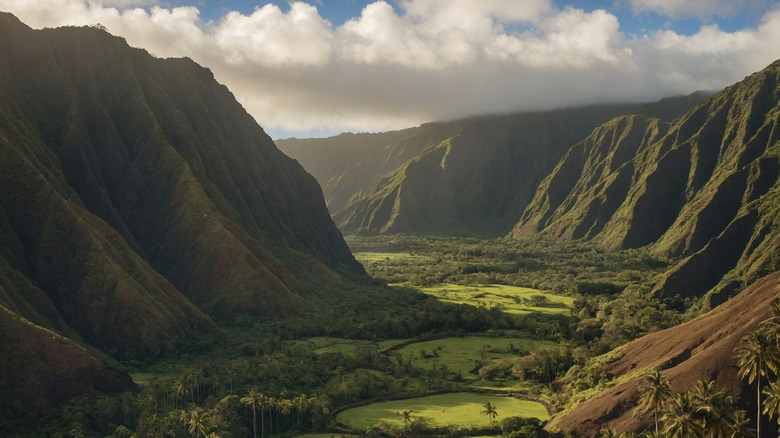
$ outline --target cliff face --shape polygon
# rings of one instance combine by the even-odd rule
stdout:
[[[616,119],[598,128],[582,142],[572,147],[542,183],[511,234],[519,239],[538,233],[555,238],[573,239],[584,238],[600,240],[606,248],[629,248],[650,245],[660,253],[685,259],[660,281],[656,288],[658,295],[700,295],[715,287],[719,301],[738,288],[779,269],[778,248],[780,241],[778,225],[780,160],[778,119],[780,63],[775,64],[716,94],[671,123],[649,118],[630,116]]]
[[[211,73],[188,59],[157,59],[96,28],[64,28],[33,31],[8,13],[0,15],[0,231],[0,305],[16,331],[37,339],[45,329],[63,338],[53,342],[29,342],[29,348],[62,353],[62,357],[89,356],[86,350],[73,354],[78,343],[117,353],[144,356],[158,351],[180,336],[214,329],[212,318],[230,318],[242,314],[271,317],[288,315],[305,308],[309,290],[364,274],[328,214],[318,183],[293,160],[282,154],[226,88],[215,81]],[[95,380],[84,387],[121,387],[104,382],[101,372],[94,372]],[[22,360],[6,349],[0,355]]]
[[[509,231],[533,196],[538,183],[548,174],[570,146],[585,137],[596,127],[619,115],[637,113],[657,116],[667,121],[682,114],[705,97],[708,93],[695,93],[690,96],[666,99],[651,104],[601,105],[542,112],[482,117],[443,123],[433,123],[401,131],[378,134],[353,134],[324,139],[290,140],[276,141],[279,146],[297,159],[318,178],[337,224],[344,232],[369,234],[394,233],[457,235],[504,235]]]

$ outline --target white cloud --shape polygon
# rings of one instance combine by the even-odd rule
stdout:
[[[283,13],[277,6],[269,4],[257,9],[248,17],[236,12],[230,12],[215,26],[211,35],[229,63],[236,65],[247,63],[269,66],[311,66],[322,65],[328,62],[332,51],[332,29],[330,23],[320,17],[316,7],[303,3],[297,2],[292,4],[287,14]]]
[[[703,26],[696,35],[686,36],[662,30],[647,33],[641,38],[626,37],[616,16],[604,10],[585,11],[570,7],[558,9],[548,0],[523,1],[505,0],[401,0],[396,10],[383,0],[367,5],[360,15],[337,27],[321,17],[316,7],[302,2],[291,3],[287,13],[272,4],[256,8],[249,16],[232,11],[217,21],[204,22],[196,7],[121,8],[122,0],[88,2],[84,0],[0,0],[0,10],[10,11],[32,27],[101,23],[134,46],[142,47],[159,57],[188,56],[213,70],[218,80],[226,85],[266,130],[382,130],[400,128],[428,121],[467,116],[480,113],[550,108],[595,102],[655,99],[672,94],[724,87],[780,58],[780,47],[767,41],[780,41],[780,11],[767,11],[758,27],[729,33],[713,25]],[[144,1],[127,1],[134,6]],[[670,8],[677,2],[662,3]]]
[[[142,7],[147,7],[154,6],[159,4],[159,0],[89,0],[89,4],[100,7],[115,8],[124,9]]]

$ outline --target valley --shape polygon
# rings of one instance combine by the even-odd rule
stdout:
[[[0,435],[14,437],[274,437],[313,436],[630,437],[775,434],[780,416],[780,120],[780,60],[717,93],[699,92],[648,103],[591,105],[545,111],[479,116],[382,133],[273,141],[211,71],[186,58],[158,58],[97,26],[32,29],[9,13],[0,13],[0,330]]]
[[[642,298],[648,281],[656,277],[672,262],[634,249],[618,255],[589,245],[580,246],[580,257],[569,245],[541,242],[533,248],[510,241],[402,236],[371,238],[347,237],[352,247],[374,251],[354,251],[376,284],[365,284],[336,299],[323,298],[313,312],[277,320],[244,317],[221,322],[219,330],[174,344],[168,351],[144,360],[121,360],[121,367],[129,372],[138,387],[134,393],[75,400],[52,413],[30,436],[87,421],[97,433],[120,437],[125,430],[146,436],[186,432],[195,414],[203,416],[202,430],[222,436],[243,436],[251,433],[251,414],[245,399],[253,388],[259,391],[258,434],[285,436],[324,431],[340,435],[455,434],[461,436],[493,436],[521,430],[541,433],[546,420],[568,405],[567,395],[555,390],[574,368],[586,369],[602,355],[642,335],[691,319],[698,313],[695,301],[658,301]],[[554,273],[575,260],[583,264],[583,269]],[[496,413],[495,418],[482,413],[489,401]],[[528,288],[506,284],[527,282]],[[619,279],[634,279],[630,286]]]

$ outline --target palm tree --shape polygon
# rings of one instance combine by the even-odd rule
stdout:
[[[763,393],[767,396],[765,400],[763,413],[768,415],[770,419],[771,419],[778,415],[778,424],[780,424],[780,381],[771,382],[768,388],[764,388]]]
[[[703,429],[697,417],[696,406],[690,393],[686,392],[676,396],[672,405],[664,414],[663,419],[665,426],[664,435],[670,438],[692,438],[701,436]]]
[[[769,370],[776,371],[779,357],[775,340],[766,335],[764,331],[759,329],[752,332],[744,338],[746,345],[737,349],[736,354],[739,361],[738,365],[740,368],[739,374],[741,378],[748,377],[748,383],[752,383],[754,379],[757,380],[757,403],[756,426],[756,435],[760,437],[761,393],[761,376],[766,376]]]
[[[251,407],[253,415],[253,434],[254,438],[256,438],[256,413],[257,409],[261,407],[263,402],[264,396],[254,388],[247,393],[247,395],[241,398],[240,402],[245,405]]]
[[[280,398],[277,405],[280,413],[285,416],[285,421],[288,416],[292,413],[293,408],[293,404],[290,400],[285,398],[283,399]],[[278,423],[277,426],[278,429]]]
[[[694,402],[697,406],[697,412],[704,423],[705,429],[710,429],[710,437],[723,437],[727,435],[730,412],[733,408],[731,402],[731,398],[727,396],[721,391],[716,391],[714,381],[704,378],[699,379],[692,395]]]
[[[755,437],[754,431],[749,427],[750,419],[747,415],[746,411],[740,409],[735,411],[731,419],[730,432],[729,438],[751,438]]]
[[[654,411],[655,431],[657,436],[659,432],[658,427],[658,417],[659,409],[663,408],[667,399],[672,395],[672,390],[669,382],[658,369],[653,369],[647,375],[645,379],[646,384],[638,388],[641,395],[640,402],[640,408],[643,412],[647,412],[652,407]]]
[[[185,415],[184,419],[188,427],[188,431],[192,436],[197,437],[202,433],[205,438],[210,430],[209,419],[209,412],[200,407],[196,407],[191,410],[188,416]]]
[[[407,430],[412,420],[411,417],[412,411],[408,410],[404,410],[406,411],[399,412],[396,414],[402,417],[402,420],[404,424],[404,429]]]
[[[175,400],[179,401],[179,400],[183,401],[184,398],[189,392],[187,385],[184,379],[178,378],[174,380],[174,388],[176,396]]]
[[[761,326],[769,337],[775,339],[776,342],[780,341],[780,300],[773,302],[770,308],[771,315],[770,318],[762,322]]]
[[[493,423],[495,419],[498,415],[497,411],[490,401],[489,401],[484,405],[484,409],[481,412],[481,414],[488,416],[490,427],[493,427]]]
[[[301,394],[293,399],[293,404],[297,413],[298,421],[298,430],[302,429],[301,428],[301,417],[306,414],[310,406],[310,400],[305,394]]]
[[[601,430],[600,433],[599,438],[618,438],[618,435],[619,436],[614,428],[610,427]]]

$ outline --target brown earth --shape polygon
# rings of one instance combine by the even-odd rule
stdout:
[[[635,416],[634,410],[638,404],[638,387],[643,384],[644,373],[639,371],[651,368],[659,368],[670,381],[673,391],[680,392],[692,389],[698,379],[705,378],[715,381],[717,387],[733,397],[740,406],[753,413],[754,388],[749,387],[737,377],[738,369],[733,351],[742,344],[742,338],[770,316],[770,305],[780,297],[780,271],[761,279],[735,297],[708,313],[690,322],[645,336],[624,346],[620,358],[598,369],[596,374],[617,377],[638,374],[630,380],[615,386],[580,404],[570,414],[554,418],[548,427],[556,426],[563,430],[571,430],[579,437],[597,436],[603,427],[614,427],[619,433],[653,428],[652,413]]]

